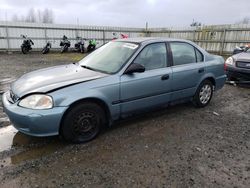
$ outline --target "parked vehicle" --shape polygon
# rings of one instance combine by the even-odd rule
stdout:
[[[119,38],[117,33],[115,32],[113,32],[112,35],[113,35],[113,39],[111,40],[115,40]],[[128,38],[128,35],[126,34],[121,33],[120,36],[121,39]]]
[[[64,35],[60,43],[61,49],[61,53],[68,51],[68,49],[71,45],[71,44],[67,37]]]
[[[46,54],[49,53],[50,50],[52,46],[50,41],[47,41],[46,45],[45,46],[42,50],[42,54]]]
[[[87,48],[87,52],[93,52],[96,48],[97,43],[95,39],[91,39],[90,41],[89,39],[89,44]]]
[[[59,134],[67,140],[76,143],[86,142],[96,137],[103,126],[110,126],[114,121],[132,114],[137,113],[167,104],[176,103],[176,101],[190,100],[198,107],[204,107],[208,105],[213,96],[213,92],[223,87],[226,79],[224,68],[224,61],[222,57],[210,54],[192,42],[184,40],[175,40],[159,38],[139,38],[133,39],[122,39],[110,42],[104,45],[77,63],[44,69],[26,74],[20,78],[11,85],[11,90],[3,94],[3,102],[4,110],[13,124],[19,131],[32,136],[50,136]]]
[[[34,45],[34,43],[31,39],[24,35],[21,35],[22,39],[23,37],[23,42],[21,46],[21,50],[23,54],[27,54],[31,49],[32,51],[32,47],[30,46]]]
[[[241,53],[236,54],[228,58],[225,62],[225,68],[227,76],[229,81],[242,81],[242,82],[246,81],[250,81],[250,49],[247,50]]]
[[[238,47],[237,45],[233,52],[233,55],[236,54],[240,53],[245,52],[250,48],[250,45],[247,45],[243,46]]]
[[[130,37],[126,34],[120,33],[122,34],[120,34],[122,39],[124,39]]]
[[[77,52],[84,53],[85,51],[85,39],[81,37],[77,37],[77,43],[75,45],[75,49]]]

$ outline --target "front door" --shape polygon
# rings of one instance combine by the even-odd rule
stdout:
[[[172,75],[172,69],[168,66],[166,46],[165,43],[155,43],[149,45],[145,47],[135,59],[133,63],[138,63],[144,66],[146,70],[142,73],[125,74],[121,76],[121,91],[120,95],[121,109],[121,114],[126,114],[134,111],[141,110],[151,107],[160,105],[166,103],[170,100],[171,85]]]

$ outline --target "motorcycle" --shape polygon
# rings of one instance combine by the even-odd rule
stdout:
[[[95,39],[91,39],[89,42],[89,44],[87,48],[87,52],[93,52],[96,48],[97,43]]]
[[[75,45],[75,51],[82,53],[86,52],[85,51],[84,44],[85,46],[85,39],[81,38],[82,37],[77,37],[77,43]]]
[[[48,41],[42,51],[42,54],[46,54],[49,53],[50,50],[52,46],[50,41]]]
[[[233,51],[233,55],[240,53],[245,52],[250,48],[250,44],[247,45],[238,47],[237,45],[236,47]]]
[[[27,54],[31,49],[32,51],[32,47],[30,46],[34,45],[34,43],[31,39],[24,35],[22,35],[20,36],[24,39],[22,45],[21,46],[21,50],[23,54]]]
[[[61,53],[68,51],[68,47],[69,48],[71,44],[67,37],[64,35],[60,43],[61,49]]]

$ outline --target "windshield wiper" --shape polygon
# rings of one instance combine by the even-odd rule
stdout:
[[[99,72],[107,74],[112,74],[112,72],[103,71],[101,70],[95,69],[86,65],[82,65],[80,66],[86,69],[89,69],[90,70]]]
[[[85,65],[81,65],[82,68],[83,66],[83,68],[91,70],[96,71],[96,70],[90,67]]]

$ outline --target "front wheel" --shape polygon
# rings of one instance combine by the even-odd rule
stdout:
[[[22,46],[24,47],[21,47],[22,52],[23,54],[27,54],[29,50],[27,49],[29,48]]]
[[[61,127],[60,133],[65,140],[68,141],[75,143],[82,143],[87,142],[95,138],[98,134],[105,123],[105,114],[103,109],[98,105],[94,103],[86,102],[84,102],[73,107],[67,112],[63,120]]]
[[[204,107],[209,104],[210,100],[212,99],[213,93],[213,87],[214,87],[210,80],[204,80],[200,85],[197,90],[195,95],[193,101],[195,105],[195,106],[200,107]]]

